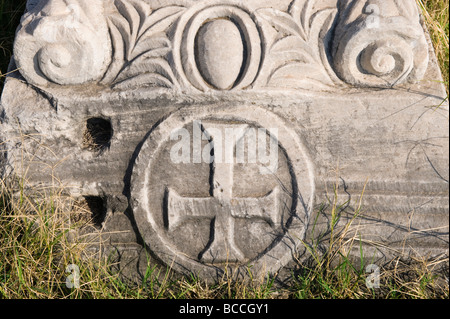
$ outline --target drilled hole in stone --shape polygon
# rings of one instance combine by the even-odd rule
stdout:
[[[73,213],[70,218],[71,222],[79,224],[81,226],[85,226],[89,225],[93,226],[97,229],[101,229],[106,217],[106,206],[103,198],[96,196],[85,196],[74,203],[74,208]]]
[[[102,152],[106,149],[110,147],[110,142],[113,135],[113,131],[112,126],[110,121],[105,119],[99,118],[92,118],[87,120],[86,124],[86,128],[83,135],[83,148],[96,152]]]
[[[95,227],[97,228],[101,228],[106,216],[106,209],[103,198],[94,196],[86,196],[84,198],[87,205],[92,214],[92,221]]]

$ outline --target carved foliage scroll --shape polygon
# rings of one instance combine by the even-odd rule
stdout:
[[[118,90],[134,89],[142,86],[187,91],[294,89],[334,91],[344,86],[365,87],[390,87],[422,79],[428,65],[428,47],[419,18],[419,13],[414,0],[342,0],[336,1],[292,0],[287,9],[276,1],[269,7],[255,0],[242,1],[238,0],[165,0],[154,2],[146,0],[37,0],[30,1],[16,38],[15,53],[16,63],[29,83],[39,86],[54,85],[76,85],[94,82]]]
[[[105,83],[113,82],[113,87],[121,89],[143,85],[169,88],[177,86],[177,82],[167,58],[172,49],[172,45],[166,33],[169,28],[185,9],[179,6],[168,6],[152,11],[147,3],[141,1],[125,0],[116,0],[115,5],[119,13],[109,18],[109,25],[114,51],[114,59],[103,81]]]

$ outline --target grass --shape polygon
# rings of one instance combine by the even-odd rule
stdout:
[[[449,18],[449,0],[416,0],[419,6],[422,10],[422,14],[424,18],[432,40],[436,54],[442,73],[443,79],[447,89],[447,96],[449,92]]]
[[[45,200],[24,196],[23,183],[13,186],[0,182],[0,298],[59,298],[68,299],[91,298],[157,298],[220,299],[224,298],[257,299],[286,298],[302,299],[307,298],[377,298],[402,299],[449,298],[448,276],[440,276],[439,270],[448,266],[448,258],[430,260],[415,258],[407,262],[398,257],[380,268],[380,289],[369,289],[366,282],[370,276],[366,263],[355,264],[350,258],[349,251],[356,246],[364,256],[357,229],[354,225],[362,212],[360,207],[348,222],[343,225],[339,224],[345,203],[337,203],[337,188],[332,201],[323,207],[319,214],[331,211],[330,233],[318,235],[319,240],[306,246],[308,259],[292,273],[292,284],[288,287],[279,287],[273,277],[261,282],[255,280],[245,283],[232,281],[226,277],[213,286],[195,277],[180,279],[168,269],[157,267],[149,263],[144,280],[140,284],[128,285],[110,268],[114,261],[97,258],[86,258],[86,247],[84,243],[70,240],[72,231],[87,221],[74,217],[87,214],[81,205],[74,207],[68,205],[58,189],[52,191]],[[447,88],[449,79],[448,10],[448,0],[417,0],[422,9],[425,20],[429,29]],[[12,51],[14,32],[24,8],[26,0],[0,0],[0,78],[6,74]],[[69,265],[78,265],[80,272],[79,287],[70,288],[66,287],[66,279],[71,273],[66,271]],[[0,81],[0,93],[4,84]]]

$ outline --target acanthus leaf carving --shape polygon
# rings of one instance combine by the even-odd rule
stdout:
[[[179,86],[168,60],[168,56],[172,49],[172,45],[167,35],[167,30],[186,8],[179,6],[167,6],[153,11],[146,2],[131,0],[116,0],[115,5],[119,13],[109,18],[110,32],[114,49],[114,57],[113,62],[104,78],[102,83],[112,83],[113,88],[124,89],[142,86],[150,86],[171,88]]]
[[[340,82],[336,77],[329,64],[325,46],[323,39],[331,28],[336,14],[336,9],[330,8],[321,10],[313,13],[314,0],[296,0],[292,2],[288,13],[270,8],[264,8],[257,10],[258,14],[278,31],[278,36],[268,47],[269,55],[271,60],[270,66],[271,70],[266,83],[267,87],[280,87],[310,89],[330,89]]]

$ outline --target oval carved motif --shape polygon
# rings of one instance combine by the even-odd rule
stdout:
[[[224,19],[220,19],[208,22],[201,27],[197,35],[196,44],[196,58],[197,66],[201,74],[208,83],[218,89],[223,90],[230,89],[238,79],[244,59],[244,45],[238,27],[232,21]]]
[[[260,70],[263,50],[262,43],[261,31],[255,17],[248,8],[233,0],[229,5],[219,4],[211,6],[208,2],[200,2],[191,8],[180,18],[174,38],[173,58],[178,70],[181,81],[200,91],[221,90],[239,90],[251,88]]]

